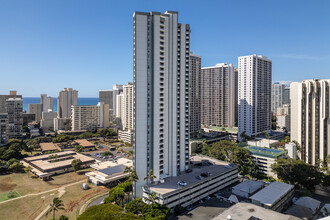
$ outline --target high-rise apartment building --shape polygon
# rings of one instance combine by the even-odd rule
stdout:
[[[0,146],[2,146],[6,144],[7,144],[8,140],[8,134],[7,136],[8,126],[8,114],[6,113],[0,113]]]
[[[78,104],[78,91],[71,88],[64,88],[63,90],[59,92],[58,101],[58,107],[57,105],[58,111],[58,118],[71,118],[71,106],[74,106]]]
[[[57,112],[53,112],[53,111],[49,109],[47,112],[42,112],[42,118],[40,123],[40,127],[44,129],[48,129],[52,128],[53,130],[54,126],[54,119],[57,118]]]
[[[121,120],[123,117],[123,113],[124,115],[123,110],[124,106],[123,101],[124,103],[124,95],[125,94],[121,93],[117,95],[116,96],[116,114],[115,116]]]
[[[178,23],[178,12],[167,11],[163,14],[156,12],[147,13],[141,12],[135,12],[133,18],[133,38],[134,40],[133,49],[134,94],[134,166],[139,179],[135,184],[134,191],[134,195],[138,197],[142,197],[143,187],[148,183],[144,179],[151,169],[156,177],[152,180],[156,182],[160,181],[164,178],[178,175],[189,168],[189,65],[190,43],[190,28],[188,24],[184,24]]]
[[[204,125],[211,125],[213,124],[228,127],[235,127],[235,114],[236,116],[235,107],[235,93],[236,95],[235,86],[235,79],[234,64],[220,63],[215,66],[202,68],[202,109],[202,116],[201,123]]]
[[[285,86],[284,84],[281,84],[277,82],[273,84],[272,83],[271,96],[271,110],[274,115],[277,111],[277,108],[282,107],[283,103],[284,94]]]
[[[282,101],[283,105],[291,104],[290,103],[290,87],[285,87],[283,92],[283,96]]]
[[[53,97],[48,97],[47,94],[41,94],[41,102],[40,102],[42,106],[42,112],[48,112],[48,110],[54,111],[53,110]]]
[[[7,109],[6,111],[7,108],[6,107],[6,100],[10,98],[21,98],[22,100],[22,95],[17,95],[17,91],[11,91],[10,90],[9,95],[0,95],[0,113],[6,113]]]
[[[104,104],[108,104],[109,106],[109,120],[112,121],[113,119],[114,114],[113,111],[113,106],[114,100],[112,99],[116,98],[113,96],[113,91],[111,90],[100,90],[99,93],[99,102],[103,102]]]
[[[244,132],[249,136],[255,136],[260,134],[264,131],[271,131],[271,92],[272,70],[272,61],[267,58],[267,57],[259,55],[249,55],[247,56],[242,56],[238,58],[238,73],[239,77],[238,84],[238,124],[239,132],[238,136],[240,139],[240,134]]]
[[[99,128],[102,128],[109,127],[109,105],[101,102],[101,104],[99,101],[98,105],[76,105],[72,106],[72,131],[85,130],[95,130]]]
[[[6,109],[8,116],[8,132],[7,130],[8,139],[15,138],[22,138],[23,130],[23,100],[20,98],[8,98],[6,101]]]
[[[291,83],[290,89],[291,109],[291,140],[299,143],[301,147],[301,153],[300,158],[306,162],[315,165],[320,158],[323,162],[330,153],[330,79],[325,80],[305,80],[301,82],[297,82]]]
[[[123,86],[123,109],[122,124],[123,130],[133,129],[133,96],[134,88],[133,83],[128,83],[128,84]]]
[[[36,122],[40,122],[43,110],[43,105],[38,103],[31,103],[29,104],[28,105],[28,114],[34,114],[35,116],[35,120]]]
[[[189,59],[190,59],[189,80],[190,80],[189,87],[189,104],[190,110],[189,115],[190,133],[192,134],[200,130],[201,130],[201,103],[202,99],[201,94],[201,56],[197,55],[191,53]]]
[[[113,109],[113,115],[116,116],[116,111],[117,107],[116,106],[116,96],[123,92],[123,85],[119,85],[115,84],[117,85],[113,85],[113,107],[112,105]]]
[[[238,125],[238,70],[237,67],[234,71],[235,75],[235,127],[239,126]]]

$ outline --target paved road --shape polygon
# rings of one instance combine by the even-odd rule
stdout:
[[[104,195],[100,197],[97,198],[90,203],[88,205],[86,208],[87,209],[92,206],[96,205],[100,205],[102,200],[109,196],[107,193],[106,195]]]

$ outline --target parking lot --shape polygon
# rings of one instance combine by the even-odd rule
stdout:
[[[116,148],[112,148],[103,144],[102,145],[100,144],[99,143],[97,147],[98,149],[94,151],[85,152],[84,154],[93,158],[99,161],[114,161],[120,158],[126,158],[128,157],[127,153],[123,152],[120,150],[116,150]],[[111,152],[112,155],[104,155],[103,156],[104,152]],[[101,145],[101,147],[99,146]]]

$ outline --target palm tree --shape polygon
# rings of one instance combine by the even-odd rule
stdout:
[[[158,198],[155,192],[150,193],[152,194],[148,194],[148,197],[146,198],[145,199],[146,202],[151,203],[151,207],[153,208],[153,207],[156,202],[156,201]]]
[[[145,180],[147,180],[148,184],[149,185],[153,179],[153,178],[157,178],[156,177],[155,175],[154,177],[153,170],[150,170],[147,175],[144,179]]]
[[[133,183],[137,181],[139,179],[136,173],[132,168],[133,167],[126,167],[124,171],[124,173],[129,173],[130,175],[128,179],[128,182],[129,180],[132,184],[132,194],[133,192]]]
[[[57,197],[56,196],[53,200],[53,203],[50,204],[50,208],[49,209],[46,213],[46,216],[52,212],[53,214],[53,220],[55,220],[55,212],[59,210],[65,210],[64,207],[63,201],[61,200]]]

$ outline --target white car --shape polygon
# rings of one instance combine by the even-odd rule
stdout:
[[[187,183],[185,181],[179,180],[177,184],[181,186],[187,186]]]

